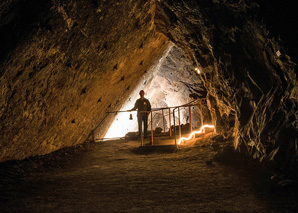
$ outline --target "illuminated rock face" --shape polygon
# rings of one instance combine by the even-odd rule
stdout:
[[[274,159],[285,166],[297,158],[298,126],[297,103],[298,99],[297,92],[298,87],[295,72],[296,66],[287,54],[297,52],[297,46],[290,46],[298,43],[295,39],[290,40],[293,36],[287,37],[287,32],[280,33],[281,39],[287,42],[279,41],[273,30],[285,29],[285,27],[276,28],[277,24],[266,27],[260,20],[270,21],[274,20],[272,12],[280,13],[283,20],[278,20],[280,24],[286,24],[287,13],[292,14],[291,5],[285,5],[290,10],[284,11],[278,11],[278,1],[268,2],[263,0],[262,5],[258,5],[256,1],[240,1],[236,3],[229,1],[160,1],[156,18],[158,29],[186,51],[202,70],[202,78],[207,89],[211,113],[217,126],[217,131],[228,133],[233,138],[235,148],[248,153],[261,160],[269,160]],[[297,36],[296,26],[292,24],[292,28],[287,30]],[[296,55],[292,59],[296,60]],[[271,13],[268,7],[272,9]],[[288,51],[283,48],[287,47]]]
[[[95,128],[99,135],[104,135],[113,120],[113,116],[106,117],[106,111],[118,110],[129,97],[141,78],[160,57],[168,46],[168,38],[178,46],[183,49],[194,65],[200,68],[202,79],[207,90],[207,96],[213,122],[217,124],[217,131],[227,133],[234,142],[235,147],[261,160],[274,160],[283,164],[295,161],[297,156],[298,120],[297,110],[298,90],[296,73],[297,53],[297,32],[293,16],[294,4],[289,2],[283,4],[278,1],[240,1],[236,3],[227,0],[217,1],[144,0],[124,1],[116,1],[32,0],[23,1],[11,0],[0,3],[1,44],[0,61],[0,116],[1,120],[0,133],[0,161],[12,159],[20,159],[30,156],[48,153],[63,147],[70,146],[84,142]],[[277,11],[280,7],[285,11]]]
[[[201,79],[200,75],[196,72],[195,67],[192,62],[188,59],[183,50],[176,46],[173,46],[160,67],[158,71],[152,80],[146,83],[145,88],[154,108],[169,107],[183,105],[189,103],[197,98],[206,98],[206,92]],[[192,111],[192,120],[195,128],[199,128],[201,124],[200,121],[200,107],[196,106]],[[180,120],[183,125],[189,122],[189,116],[188,107],[182,107],[180,115]],[[160,110],[156,116],[155,127],[159,127],[164,128],[163,125],[161,112]],[[204,117],[209,121],[209,112],[204,110]],[[169,128],[168,117],[165,118],[167,125],[166,129]],[[176,116],[176,125],[178,122],[178,113]]]
[[[139,97],[139,91],[144,89],[146,98],[149,99],[153,110],[160,108],[174,107],[177,106],[184,105],[198,98],[206,98],[206,91],[201,80],[200,76],[195,69],[194,65],[186,56],[182,49],[173,44],[169,44],[169,48],[159,60],[156,64],[152,66],[140,80],[134,91],[130,95],[120,110],[124,112],[118,113],[111,126],[104,138],[113,138],[124,137],[127,132],[134,132],[138,131],[136,112],[126,112],[125,111],[133,108],[135,102]],[[169,132],[170,125],[173,126],[173,116],[172,112],[173,108],[171,108],[171,125],[169,121],[169,113],[168,109],[154,111],[152,115],[153,120],[153,124],[152,128],[155,130],[158,127]],[[194,106],[191,109],[193,129],[198,129],[201,125],[201,114],[200,105]],[[188,107],[182,107],[180,113],[180,120],[181,124],[189,123],[189,111]],[[203,118],[206,123],[211,123],[210,114],[204,100],[202,103]],[[102,134],[96,130],[95,133],[95,139],[102,139]],[[149,129],[151,129],[151,114],[149,117]],[[176,109],[176,124],[178,124],[178,114]],[[133,119],[128,119],[131,113]]]

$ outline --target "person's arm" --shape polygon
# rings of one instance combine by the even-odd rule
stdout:
[[[135,103],[134,107],[128,111],[132,111],[137,109],[139,104],[138,103],[138,99]]]

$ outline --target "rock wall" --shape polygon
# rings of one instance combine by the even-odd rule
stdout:
[[[126,1],[84,0],[80,1],[72,0],[8,0],[0,2],[0,122],[0,161],[23,158],[35,155],[48,153],[60,148],[84,142],[95,128],[99,126],[99,134],[104,135],[114,117],[106,118],[106,111],[119,109],[141,77],[161,55],[167,47],[168,38],[185,51],[188,56],[201,71],[201,76],[207,91],[209,109],[219,132],[223,132],[233,140],[235,148],[261,160],[273,160],[285,168],[293,162],[297,162],[298,124],[297,104],[298,99],[297,70],[297,24],[293,19],[298,12],[292,1],[265,0],[241,1],[236,2],[225,0],[180,1],[176,0],[130,0]]]
[[[1,28],[0,35],[1,56],[0,73],[0,161],[15,159],[22,159],[30,156],[46,154],[63,147],[72,146],[84,142],[100,122],[102,135],[107,131],[109,121],[101,122],[104,118],[107,110],[117,110],[126,99],[138,80],[163,52],[167,45],[167,38],[163,35],[156,32],[154,24],[155,6],[154,1],[146,1],[142,0],[132,1],[46,0],[27,0],[23,1],[11,0],[0,3]]]
[[[279,24],[286,24],[287,11],[276,10],[277,1],[259,1],[240,1],[236,2],[228,1],[158,1],[156,20],[158,30],[163,33],[179,46],[184,49],[202,71],[202,78],[208,92],[209,108],[220,133],[227,132],[233,141],[235,148],[246,153],[260,160],[275,160],[281,167],[285,168],[292,163],[297,161],[298,125],[297,67],[289,55],[296,52],[297,45],[290,48],[290,42],[286,36],[286,32],[276,34],[278,24],[270,25],[273,19],[269,17],[277,15],[269,12],[271,7],[284,16],[284,20],[279,20]],[[292,32],[297,38],[297,31],[294,25],[290,25]],[[283,38],[288,42],[282,42]],[[294,60],[297,55],[293,55]]]
[[[185,54],[182,49],[174,45],[165,58],[165,59],[154,76],[151,81],[147,81],[145,88],[147,92],[153,108],[170,107],[182,105],[186,104],[198,98],[206,98],[206,91],[200,76],[195,69],[193,64]],[[200,105],[192,107],[192,123],[194,129],[199,129],[201,125]],[[188,107],[183,107],[180,111],[180,120],[181,124],[189,123],[189,114]],[[158,111],[154,121],[154,128],[159,127],[163,129],[163,121],[161,111]],[[207,109],[204,101],[202,108],[203,108],[203,115],[205,122],[210,123],[210,119],[209,110]],[[173,118],[171,118],[171,124],[170,126],[168,116],[165,116],[166,130],[173,124]],[[176,124],[178,124],[178,112],[176,116]],[[163,113],[168,115],[168,112]]]

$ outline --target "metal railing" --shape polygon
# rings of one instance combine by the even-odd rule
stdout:
[[[181,130],[180,113],[180,108],[184,107],[188,107],[189,115],[189,123],[190,133],[192,133],[192,117],[191,108],[192,106],[196,106],[200,105],[201,124],[202,127],[203,125],[203,115],[202,108],[203,100],[206,100],[206,98],[201,98],[180,106],[174,107],[173,112],[173,117],[174,119],[175,117],[175,111],[177,108],[178,112],[178,122],[179,138],[181,138],[182,131]],[[176,130],[176,128],[175,119],[174,120],[174,125],[175,135],[174,137],[175,141],[175,145],[177,145]],[[199,102],[199,103],[196,102],[200,101]]]
[[[166,133],[165,117],[168,116],[169,122],[169,139],[173,139],[173,132],[174,130],[174,135],[175,145],[177,145],[176,115],[175,117],[176,110],[178,114],[177,116],[178,120],[178,130],[179,138],[181,138],[182,131],[181,128],[181,119],[180,112],[182,108],[188,108],[189,124],[190,133],[192,133],[192,115],[191,111],[193,106],[200,106],[201,127],[202,125],[203,127],[203,118],[202,105],[207,103],[206,102],[206,98],[200,98],[186,104],[177,106],[160,108],[154,108],[150,111],[140,111],[150,113],[150,122],[148,121],[150,124],[151,133],[151,137],[150,144],[154,146],[154,135],[153,124],[155,117],[158,114],[155,112],[161,111],[162,118],[163,124],[163,130],[165,135]],[[142,127],[141,129],[142,133],[141,134],[141,146],[145,145],[144,144],[143,133]],[[130,110],[126,110],[128,111],[118,111],[106,112],[109,113],[130,112],[132,111]],[[173,131],[171,125],[172,123],[172,117],[173,119]],[[165,114],[165,111],[168,111],[168,114]],[[153,113],[155,113],[154,117]],[[172,113],[171,111],[172,108]]]

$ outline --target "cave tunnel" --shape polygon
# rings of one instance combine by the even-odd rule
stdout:
[[[137,112],[125,113],[128,109],[132,109],[139,95],[140,90],[146,90],[146,97],[150,100],[152,109],[157,109],[152,112],[153,121],[152,126],[153,130],[160,127],[160,131],[169,131],[170,127],[174,124],[172,115],[173,111],[173,106],[181,106],[194,101],[200,98],[206,98],[206,89],[205,89],[197,69],[184,53],[182,49],[171,43],[160,58],[142,77],[134,90],[119,111],[104,138],[99,134],[97,134],[97,128],[94,133],[94,140],[103,140],[119,138],[123,138],[129,133],[138,131],[137,116]],[[191,111],[191,118],[194,130],[198,129],[201,124],[200,104],[193,104]],[[180,107],[180,123],[183,125],[189,124],[189,106]],[[202,116],[204,113],[205,121],[212,123],[207,106],[202,104]],[[175,114],[175,123],[178,124],[178,111]],[[149,126],[150,128],[151,118],[149,115]],[[98,130],[100,133],[100,124]],[[129,120],[130,113],[131,115]]]
[[[297,8],[293,1],[263,0],[241,1],[191,0],[129,0],[125,1],[109,0],[2,0],[0,4],[0,123],[0,207],[5,212],[73,212],[121,212],[125,211],[144,212],[214,212],[218,211],[237,212],[263,212],[298,211],[298,204],[294,198],[298,189],[298,120],[297,47],[298,28],[296,20]],[[197,146],[170,154],[146,153],[137,153],[128,140],[93,143],[101,138],[120,137],[137,129],[135,115],[133,121],[129,121],[129,114],[106,113],[131,109],[140,89],[144,89],[154,108],[182,105],[198,98],[207,98],[203,110],[205,119],[216,127],[216,135],[206,140],[207,145]],[[198,108],[194,107],[193,129],[201,127],[201,118]],[[239,171],[238,163],[256,166],[245,171]],[[181,120],[185,125],[189,118],[185,112]],[[161,127],[160,121],[153,128]],[[261,184],[261,180],[268,184]]]

